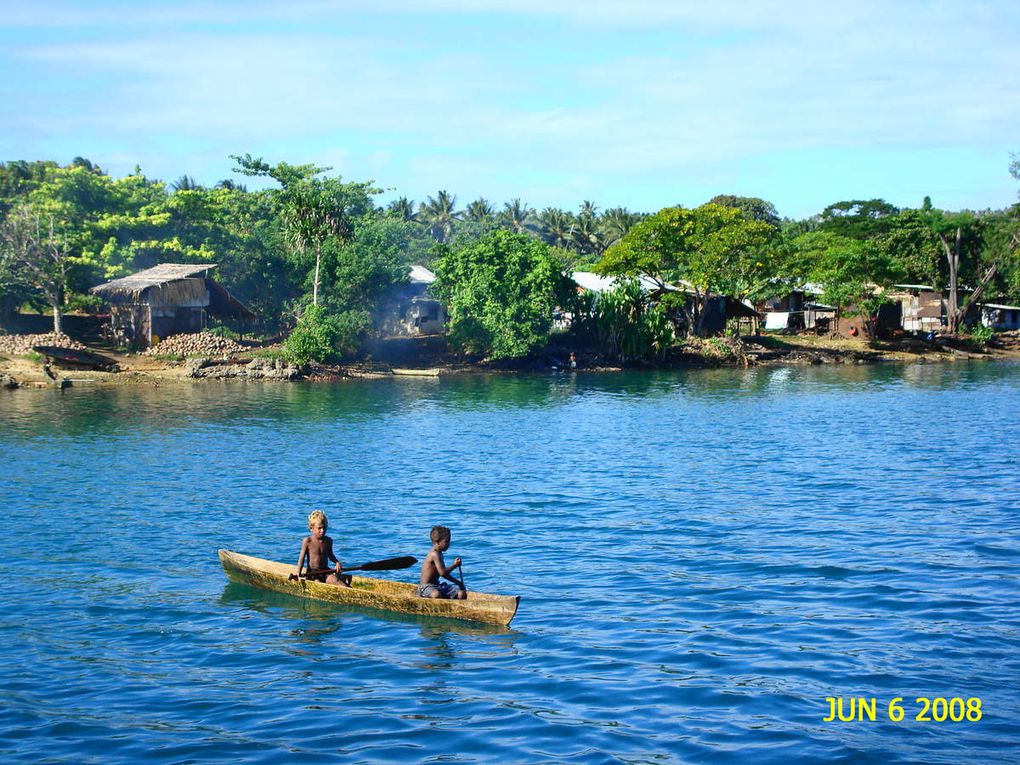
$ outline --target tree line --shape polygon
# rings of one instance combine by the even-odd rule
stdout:
[[[170,183],[146,177],[140,169],[116,179],[84,157],[63,166],[51,161],[0,162],[0,322],[26,305],[53,312],[56,329],[66,311],[98,311],[101,306],[88,287],[164,262],[218,263],[216,276],[254,312],[264,335],[288,331],[318,339],[304,355],[321,357],[323,345],[338,352],[354,350],[371,327],[372,312],[385,294],[406,280],[410,264],[426,265],[438,273],[435,291],[449,308],[451,343],[467,352],[500,357],[528,355],[548,341],[553,308],[571,311],[578,327],[626,358],[659,353],[679,336],[701,333],[708,300],[716,293],[754,302],[807,282],[819,285],[820,298],[840,310],[871,311],[881,299],[874,287],[911,282],[1014,303],[1020,301],[1017,204],[998,210],[948,211],[935,208],[928,197],[916,208],[898,208],[880,199],[839,201],[804,220],[781,218],[772,203],[756,198],[722,194],[697,207],[673,206],[651,213],[600,207],[586,199],[573,211],[550,207],[538,210],[517,198],[498,206],[481,197],[459,209],[456,196],[443,189],[419,203],[403,196],[382,206],[376,200],[381,191],[371,182],[349,182],[325,168],[237,155],[234,178],[206,187],[185,175]],[[563,275],[579,269],[621,278],[617,292],[596,302],[579,295]],[[245,176],[269,179],[271,188],[250,191],[241,181]],[[951,329],[957,329],[967,303],[962,298],[950,312]],[[653,289],[638,289],[627,280],[642,275],[653,280]],[[1020,179],[1020,166],[1015,157],[1009,172]]]

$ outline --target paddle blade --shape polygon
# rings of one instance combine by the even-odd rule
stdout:
[[[405,569],[410,567],[417,563],[417,559],[412,556],[403,556],[367,563],[355,568],[367,571],[394,570]]]

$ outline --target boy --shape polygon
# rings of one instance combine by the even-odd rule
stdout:
[[[341,577],[343,568],[341,563],[336,557],[333,550],[333,541],[331,537],[325,535],[328,525],[328,520],[324,512],[315,509],[308,517],[308,526],[311,534],[303,540],[297,568],[298,577],[300,576],[303,565],[307,564],[307,570],[328,569],[330,561],[336,563],[333,573],[318,573],[305,577],[334,585],[350,586],[350,577]]]
[[[433,547],[427,556],[423,564],[418,589],[418,596],[437,599],[466,599],[467,594],[463,587],[463,583],[452,576],[452,571],[461,566],[461,558],[456,558],[451,566],[447,568],[442,554],[449,548],[451,540],[451,532],[449,528],[437,525],[432,527],[430,534]],[[440,577],[446,578],[458,585],[456,588],[446,583],[440,581]]]

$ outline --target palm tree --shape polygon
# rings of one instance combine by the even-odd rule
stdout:
[[[461,214],[455,210],[456,196],[451,196],[446,190],[440,190],[435,198],[429,196],[426,202],[419,205],[418,218],[427,226],[430,233],[439,243],[446,243],[452,236],[455,222],[461,218]]]
[[[606,235],[600,230],[597,219],[591,215],[578,215],[571,230],[571,238],[580,253],[600,258],[608,245]]]
[[[587,217],[596,218],[598,215],[598,208],[596,204],[589,200],[584,200],[580,206],[579,211],[579,217]]]
[[[570,232],[574,222],[573,216],[565,211],[557,208],[548,207],[536,216],[541,238],[547,243],[555,247],[565,248],[569,245],[571,238]]]
[[[405,197],[401,197],[390,202],[387,208],[387,213],[390,217],[394,217],[404,221],[411,221],[415,220],[415,213],[414,202]]]
[[[643,216],[638,213],[633,213],[622,207],[607,209],[601,218],[601,227],[607,238],[607,244],[611,244],[622,238]]]
[[[193,178],[185,174],[172,183],[170,187],[175,191],[182,191],[201,190],[203,187],[195,182]]]
[[[500,215],[500,221],[502,225],[508,228],[515,233],[521,233],[525,232],[529,225],[529,217],[534,212],[526,203],[522,203],[519,198],[515,198],[510,202],[504,203],[504,208]]]
[[[467,207],[464,214],[464,218],[469,221],[482,223],[489,222],[493,217],[495,213],[495,208],[485,199],[481,197],[470,203]]]

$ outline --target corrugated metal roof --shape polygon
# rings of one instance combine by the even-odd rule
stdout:
[[[575,271],[570,274],[571,277],[579,287],[592,292],[603,292],[610,291],[618,285],[620,278],[604,276],[590,272]],[[667,284],[663,285],[654,279],[646,275],[639,275],[637,279],[642,289],[646,292],[655,292],[662,289],[673,291],[679,291],[674,285]]]
[[[156,266],[116,280],[92,287],[89,291],[95,294],[139,294],[146,289],[197,275],[214,268],[217,264],[182,264],[164,263]]]
[[[432,284],[436,279],[436,275],[428,269],[419,265],[411,265],[409,277],[412,283],[417,283]]]

